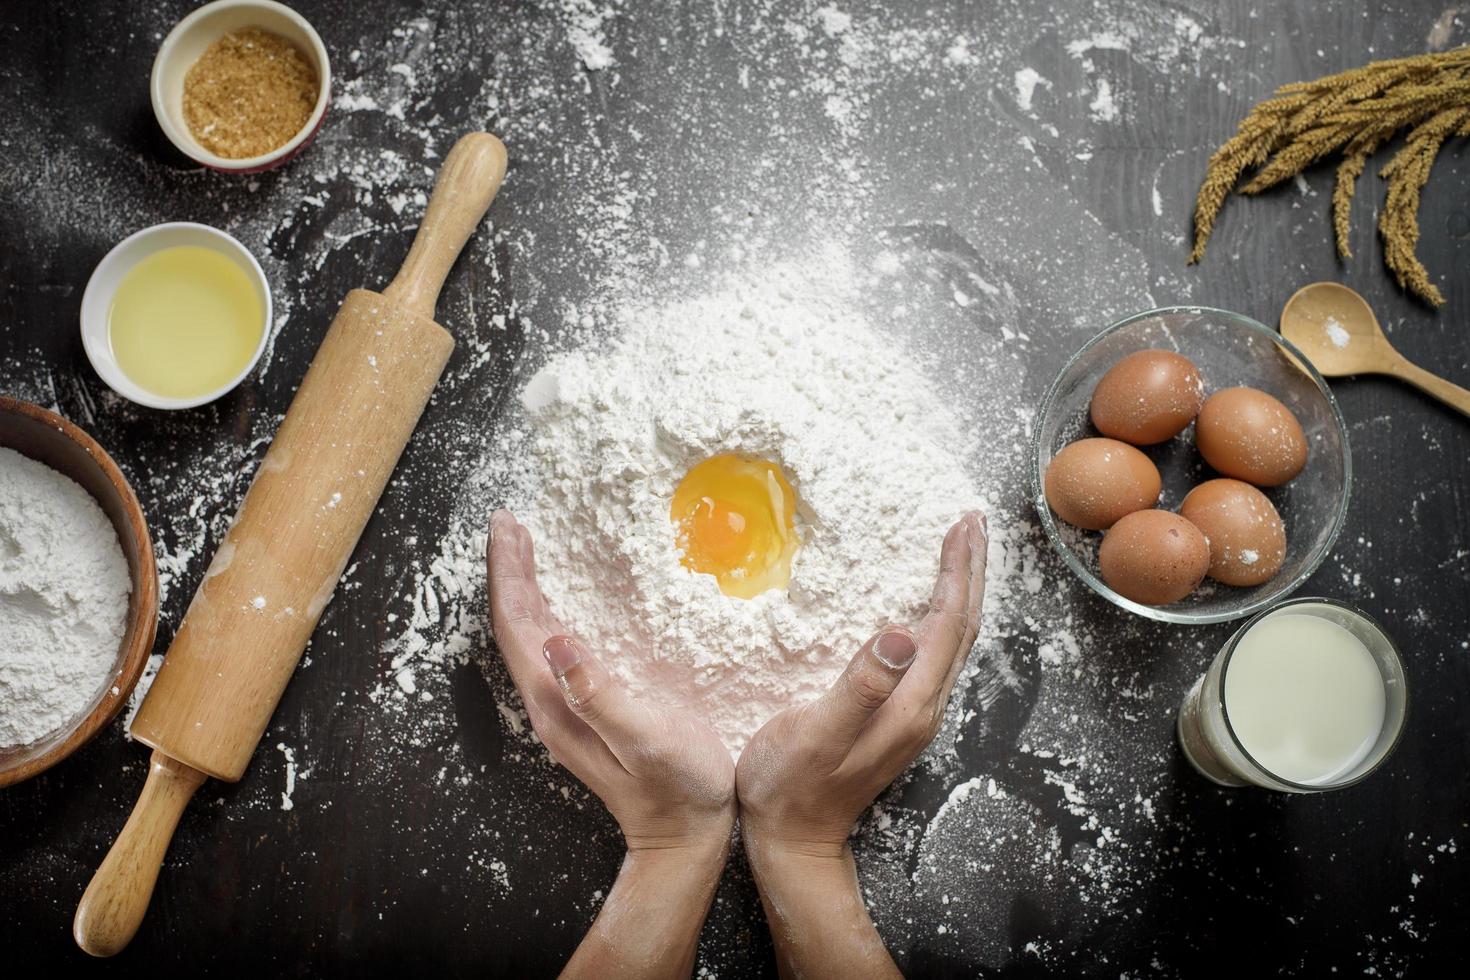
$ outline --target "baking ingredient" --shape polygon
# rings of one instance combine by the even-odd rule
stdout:
[[[1291,614],[1270,616],[1251,627],[1237,645],[1226,668],[1223,690],[1226,715],[1239,743],[1267,771],[1299,784],[1331,784],[1353,770],[1371,751],[1383,728],[1386,701],[1383,679],[1375,660],[1362,641],[1345,627],[1316,615]]]
[[[1030,0],[982,18],[958,6],[841,5],[852,26],[830,38],[802,4],[691,5],[688,28],[730,44],[693,50],[694,79],[652,105],[640,97],[684,37],[627,3],[499,4],[493,18],[426,7],[394,19],[356,18],[333,29],[335,133],[382,137],[329,139],[259,184],[179,174],[156,156],[100,155],[50,125],[46,99],[18,99],[4,184],[19,226],[114,240],[157,219],[140,181],[233,233],[255,249],[274,286],[279,334],[262,358],[263,402],[223,440],[199,440],[200,412],[160,416],[143,462],[169,621],[177,623],[300,376],[299,349],[326,276],[383,258],[382,234],[397,235],[423,211],[422,146],[443,154],[454,133],[440,116],[447,91],[456,110],[504,126],[520,172],[557,192],[477,237],[446,288],[459,347],[390,496],[302,666],[293,705],[270,731],[297,754],[296,813],[308,823],[341,813],[363,794],[423,811],[388,863],[361,868],[363,918],[393,920],[402,875],[459,884],[435,901],[456,920],[520,902],[535,887],[540,907],[592,920],[606,895],[575,863],[615,862],[622,848],[595,799],[548,758],[483,631],[485,523],[510,471],[501,458],[527,429],[515,395],[546,358],[575,345],[602,346],[629,292],[700,294],[718,271],[757,278],[771,263],[833,242],[853,251],[860,314],[922,358],[924,377],[982,439],[966,462],[986,498],[992,538],[985,630],[951,700],[938,741],[856,827],[851,843],[879,931],[913,960],[961,956],[972,971],[1076,972],[1105,954],[1118,972],[1186,972],[1187,955],[1158,943],[1158,895],[1185,873],[1226,883],[1236,868],[1194,806],[1211,798],[1167,762],[1166,718],[1191,680],[1194,656],[1168,656],[1179,628],[1099,610],[1042,536],[1025,484],[1042,359],[1059,358],[1093,334],[1098,312],[1136,309],[1142,296],[1199,294],[1195,274],[1145,259],[1150,233],[1115,220],[1119,191],[1089,179],[1123,127],[1145,124],[1151,106],[1137,85],[1190,85],[1219,110],[1244,96],[1239,59],[1260,21],[1135,0],[1076,6]],[[1406,870],[1363,905],[1385,927],[1343,931],[1342,957],[1384,969],[1444,943],[1453,923],[1427,913],[1423,892],[1461,875],[1468,850],[1458,820],[1426,813],[1402,821],[1416,837],[1399,852]],[[959,153],[926,153],[922,181],[901,181],[915,141],[873,139],[893,124],[936,147],[961,108],[973,124],[1004,134],[1016,126],[1008,83],[1026,65],[1056,78],[1035,86],[1036,128]],[[726,890],[713,906],[697,972],[737,977],[766,969],[768,946],[739,939],[762,920],[747,885]],[[136,416],[85,376],[77,386],[37,351],[4,360],[5,392],[123,421]],[[280,752],[263,752],[210,821],[246,827],[279,808],[288,770]],[[1382,527],[1343,536],[1318,578],[1325,588],[1387,598],[1371,573],[1386,546]],[[1149,145],[1137,188],[1152,231],[1176,240],[1167,216],[1180,203],[1175,150]],[[1337,868],[1364,828],[1345,820],[1294,840],[1303,866]],[[573,7],[610,12],[601,32],[617,63],[589,73],[569,35]],[[1403,622],[1414,635],[1466,634],[1463,615],[1398,594]],[[945,199],[945,250],[906,246],[894,216],[922,223],[935,194]],[[48,848],[51,859],[13,864],[11,890],[44,895],[67,861],[65,848]],[[1119,120],[1071,129],[1101,79],[1112,80]],[[289,898],[317,887],[322,862],[295,859],[272,870]],[[1377,25],[1407,46],[1423,41],[1423,15],[1392,6]],[[344,753],[329,732],[346,704],[371,752]],[[178,15],[166,7],[138,7],[139,30],[163,36]],[[337,698],[315,696],[359,653],[367,658]],[[1065,930],[1006,929],[1020,906]],[[1455,541],[1424,541],[1435,561],[1455,559]],[[1428,421],[1396,417],[1393,431],[1416,439]],[[384,649],[361,645],[365,606]],[[1452,498],[1452,487],[1434,485],[1417,511]],[[38,158],[68,181],[32,180]],[[544,873],[549,854],[562,855],[574,873]],[[1413,902],[1407,869],[1429,875]],[[444,921],[424,926],[425,942],[438,942]],[[1109,935],[1127,963],[1097,946]],[[813,280],[846,274],[813,264]],[[1186,633],[1187,648],[1219,631]],[[964,64],[944,53],[967,42]]]
[[[110,679],[125,629],[131,583],[127,563],[111,522],[91,495],[68,476],[8,448],[0,448],[0,747],[30,744],[66,726],[87,708]]]
[[[777,465],[734,454],[722,454],[696,464],[676,487],[669,511],[677,530],[677,541],[683,565],[697,573],[713,575],[726,595],[749,599],[770,588],[785,588],[789,582],[791,561],[799,544],[793,521],[797,497]]]
[[[235,379],[255,355],[265,328],[263,299],[251,278],[230,257],[204,246],[178,246],[160,250],[142,259],[121,278],[108,311],[108,336],[113,355],[127,378],[153,394],[173,398],[195,398],[219,389]]]
[[[946,528],[981,502],[963,462],[975,445],[907,356],[875,333],[852,302],[842,304],[793,270],[778,268],[686,299],[621,308],[612,343],[555,357],[530,380],[522,397],[530,431],[501,464],[526,466],[505,503],[533,533],[542,587],[556,615],[595,649],[636,696],[694,707],[736,753],[768,717],[825,689],[868,636],[887,621],[915,625],[925,610]],[[792,562],[789,585],[737,601],[685,564],[670,506],[680,483],[696,465],[729,453],[777,467],[801,493],[794,528],[802,543]],[[822,269],[834,276],[839,257]]]
[[[1114,439],[1086,438],[1069,444],[1056,454],[1047,466],[1044,477],[1044,493],[1049,504],[1064,521],[1092,531],[1108,528],[1125,515],[1154,506],[1161,491],[1161,479],[1155,464],[1137,448]]]
[[[1377,62],[1307,82],[1292,83],[1278,88],[1275,97],[1260,103],[1241,122],[1235,135],[1212,155],[1194,207],[1195,239],[1189,262],[1199,261],[1224,201],[1246,169],[1260,167],[1239,193],[1256,194],[1292,177],[1333,153],[1342,153],[1332,203],[1338,253],[1349,259],[1350,208],[1357,182],[1370,157],[1401,129],[1408,129],[1403,146],[1379,173],[1389,184],[1379,221],[1385,262],[1401,286],[1435,307],[1445,301],[1414,252],[1420,233],[1417,217],[1420,195],[1441,146],[1450,136],[1463,136],[1470,125],[1469,47],[1451,50]]]
[[[1235,387],[1219,391],[1206,400],[1196,421],[1196,445],[1206,461],[1222,475],[1269,487],[1283,485],[1300,473],[1307,461],[1308,445],[1300,423],[1289,409],[1273,396],[1254,388]]]
[[[184,79],[182,105],[184,118],[194,138],[209,152],[227,159],[242,159],[265,155],[286,144],[302,130],[313,113],[321,89],[315,66],[293,43],[283,37],[255,26],[227,33],[214,41],[188,70]]]
[[[1209,577],[1228,585],[1253,586],[1269,581],[1280,569],[1286,554],[1286,535],[1283,521],[1269,498],[1256,487],[1238,480],[1223,478],[1205,482],[1191,490],[1180,506],[1179,514],[1204,532],[1210,547]]]
[[[1099,550],[1099,563],[1104,582],[1124,597],[1149,605],[1164,605],[1181,600],[1191,593],[1205,577],[1210,564],[1210,549],[1203,533],[1183,517],[1168,511],[1153,509],[1134,512],[1120,519],[1106,534]]]
[[[1196,418],[1204,399],[1204,386],[1198,370],[1189,359],[1173,351],[1150,349],[1138,351],[1121,359],[1104,374],[1094,390],[1090,411],[1092,423],[1104,435],[1136,445],[1151,445],[1167,441],[1185,429]]]

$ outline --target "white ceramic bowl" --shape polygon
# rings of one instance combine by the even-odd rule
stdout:
[[[285,5],[269,0],[216,0],[192,11],[173,28],[160,45],[152,70],[150,87],[153,109],[164,134],[184,154],[206,167],[229,173],[253,173],[281,165],[305,148],[322,124],[330,101],[331,78],[328,54],[320,36],[303,17]],[[209,152],[193,137],[182,113],[183,81],[188,70],[212,43],[228,32],[255,26],[279,35],[294,43],[313,62],[320,86],[313,112],[301,130],[288,142],[269,153],[250,158],[228,159]]]
[[[89,280],[82,299],[80,325],[84,349],[91,364],[107,385],[120,395],[136,403],[158,409],[183,409],[205,404],[233,389],[256,365],[267,343],[273,318],[270,287],[264,272],[254,256],[239,242],[227,233],[205,225],[186,222],[171,222],[157,225],[138,231],[117,244],[99,263]],[[108,324],[112,301],[121,280],[139,261],[163,249],[177,246],[199,246],[211,249],[235,263],[253,283],[261,300],[263,322],[260,340],[247,364],[227,383],[215,390],[194,398],[174,398],[158,395],[137,385],[121,369],[111,347]]]

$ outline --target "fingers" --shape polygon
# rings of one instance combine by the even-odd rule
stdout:
[[[967,629],[959,647],[956,651],[947,674],[938,694],[938,701],[941,707],[947,702],[954,685],[968,658],[979,635],[984,600],[988,545],[988,528],[984,513],[971,512],[968,516],[967,535],[970,547],[969,552],[970,567],[965,612]]]
[[[546,620],[549,611],[535,578],[533,553],[529,534],[504,510],[491,515],[488,584],[492,626],[495,638],[514,680],[524,696],[536,676],[544,670],[540,658],[543,645],[550,634]]]
[[[871,717],[889,699],[914,661],[918,649],[914,637],[907,628],[889,625],[870,638],[852,659],[843,673],[813,707],[817,720],[813,736],[821,743],[816,747],[818,756],[838,762],[846,755]]]
[[[488,585],[493,632],[497,646],[540,737],[550,748],[555,736],[551,729],[555,725],[576,735],[577,722],[546,669],[542,651],[546,641],[553,633],[566,631],[550,612],[535,576],[533,547],[529,532],[506,511],[496,511],[491,520]]]
[[[943,718],[946,703],[977,636],[984,593],[985,556],[988,543],[984,516],[974,511],[950,528],[941,547],[940,567],[931,598],[930,608],[915,634],[918,650],[915,661],[890,699],[887,707],[862,734],[848,764],[884,772],[896,763],[900,769],[932,740]]]
[[[927,700],[945,697],[977,637],[984,592],[985,561],[987,542],[983,515],[972,511],[950,528],[941,547],[940,564],[928,611],[916,632],[919,649],[918,661],[904,685],[904,691]]]
[[[493,632],[497,646],[526,707],[533,729],[555,760],[596,791],[603,774],[622,768],[597,733],[581,722],[567,703],[545,661],[544,646],[553,633],[566,632],[551,614],[535,578],[533,548],[530,535],[508,512],[501,510],[491,516],[488,583]]]
[[[626,769],[637,766],[641,746],[645,749],[649,743],[649,716],[644,706],[629,696],[623,686],[611,676],[602,662],[573,637],[555,634],[544,641],[543,652],[545,661],[560,687],[566,703],[572,712],[598,734]]]
[[[517,554],[519,559],[521,576],[530,583],[539,602],[533,611],[538,624],[549,633],[563,633],[568,632],[552,613],[548,602],[539,587],[535,569],[534,544],[529,531],[517,523],[509,512],[500,511],[516,525]],[[492,527],[495,518],[492,514]]]

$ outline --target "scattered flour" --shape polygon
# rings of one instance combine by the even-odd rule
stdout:
[[[1032,407],[1063,358],[1108,320],[1147,305],[1190,300],[1211,274],[1158,266],[1120,229],[1117,189],[1089,179],[1091,158],[1119,152],[1105,134],[1058,128],[1109,83],[1119,125],[1133,123],[1160,89],[1209,99],[1225,117],[1268,89],[1235,14],[1124,0],[1071,5],[1022,0],[984,18],[956,7],[759,0],[691,6],[676,19],[630,11],[620,0],[556,0],[482,10],[443,4],[404,20],[340,28],[334,109],[319,140],[290,166],[242,183],[177,169],[97,133],[57,125],[42,75],[19,73],[0,178],[28,250],[62,263],[78,241],[118,240],[178,202],[252,247],[272,280],[279,312],[253,385],[261,400],[225,441],[214,412],[176,413],[161,423],[23,341],[0,361],[8,393],[59,409],[118,446],[153,520],[167,642],[300,378],[302,333],[321,327],[324,282],[387,282],[442,156],[466,128],[496,131],[513,151],[512,178],[446,287],[438,315],[460,346],[364,543],[380,572],[343,585],[324,621],[250,772],[213,819],[239,834],[279,810],[287,766],[275,740],[287,737],[302,768],[327,767],[317,803],[385,798],[392,821],[379,826],[396,860],[378,864],[356,922],[391,920],[407,906],[400,867],[447,880],[440,926],[411,936],[438,957],[469,950],[451,937],[535,893],[544,921],[590,919],[605,896],[586,868],[621,849],[599,803],[548,757],[484,633],[484,531],[489,509],[510,497],[502,457],[530,433],[514,396],[549,356],[570,348],[596,349],[638,282],[684,297],[706,295],[709,283],[681,269],[756,270],[795,240],[883,245],[870,267],[860,315],[900,351],[919,350],[923,372],[983,438],[966,468],[983,485],[992,538],[984,633],[957,685],[940,738],[861,821],[853,843],[863,887],[884,938],[917,973],[952,959],[968,972],[1166,974],[1184,969],[1160,932],[1158,900],[1177,905],[1180,875],[1251,893],[1253,876],[1205,817],[1241,805],[1179,772],[1171,721],[1179,699],[1224,639],[1225,626],[1186,634],[1112,614],[1069,575],[1040,535],[1026,490]],[[1446,811],[1414,814],[1413,861],[1379,907],[1342,924],[1343,958],[1391,976],[1449,935],[1444,917],[1414,913],[1463,882],[1462,821]],[[757,976],[770,964],[752,886],[736,858],[701,941],[699,976]],[[1317,822],[1292,843],[1298,859],[1342,876],[1340,854],[1403,828]],[[1438,609],[1433,624],[1402,609],[1404,635],[1442,676],[1469,647],[1462,615]],[[1369,540],[1342,538],[1334,582],[1393,614]],[[261,848],[282,858],[277,917],[297,916],[325,863],[298,860],[293,837],[280,833]],[[60,845],[7,869],[6,894],[33,895],[74,873]],[[1191,196],[1165,149],[1131,148],[1154,167],[1157,215]],[[1456,451],[1448,434],[1381,414],[1354,427],[1395,428],[1433,454]],[[1049,91],[1016,118],[1018,68],[1049,65]],[[1388,10],[1378,29],[1401,46],[1423,36],[1423,16]],[[1421,543],[1429,567],[1464,570],[1467,551],[1451,539]],[[346,752],[324,734],[349,713],[375,752]],[[1412,508],[1456,505],[1448,482],[1421,491]],[[174,15],[146,7],[141,29],[162,38]],[[403,833],[399,804],[424,802],[414,833]],[[361,645],[368,620],[385,644],[377,663]],[[986,134],[963,155],[950,154],[954,132]],[[1179,924],[1187,942],[1210,943],[1208,925]],[[675,69],[688,83],[671,92],[653,77]],[[1173,222],[1148,232],[1184,249]],[[1311,903],[1282,897],[1298,922]]]
[[[606,39],[605,24],[612,17],[614,12],[611,6],[599,6],[591,0],[563,0],[562,7],[568,21],[567,38],[587,71],[599,71],[615,65],[614,54]]]
[[[817,9],[816,14],[817,19],[825,33],[829,36],[834,37],[850,29],[852,25],[852,16],[833,5],[828,5]]]
[[[89,493],[70,478],[13,450],[0,447],[0,746],[27,745],[61,728],[87,707],[108,681],[125,628],[130,582],[128,567],[111,522]]]
[[[1039,74],[1034,68],[1025,67],[1015,72],[1015,85],[1017,105],[1024,112],[1031,112],[1035,90],[1039,84],[1047,88],[1051,88],[1051,82]]]
[[[774,270],[692,299],[625,311],[611,347],[557,357],[532,379],[523,398],[529,412],[528,465],[515,475],[508,502],[536,538],[542,586],[559,618],[605,654],[616,673],[640,696],[697,707],[736,753],[768,716],[820,693],[874,629],[891,620],[916,626],[932,587],[940,543],[948,526],[981,502],[963,462],[970,454],[969,438],[923,376],[833,293],[829,284],[854,281],[831,256],[823,283],[804,282],[792,268]],[[770,590],[748,601],[723,595],[712,578],[682,567],[668,510],[674,487],[692,465],[725,452],[778,462],[798,493],[797,529],[801,539],[788,591]]]
[[[1095,97],[1089,105],[1091,117],[1094,121],[1107,122],[1117,120],[1119,113],[1118,108],[1113,96],[1110,83],[1105,79],[1099,79]]]
[[[294,806],[293,796],[298,775],[295,754],[293,749],[283,743],[277,743],[276,748],[282,754],[285,765],[285,786],[281,794],[281,800],[280,809],[286,811],[292,810]]]
[[[1067,52],[1073,56],[1079,58],[1094,50],[1107,50],[1128,51],[1132,46],[1130,38],[1116,30],[1094,32],[1090,37],[1069,42],[1065,46]]]
[[[1351,340],[1351,334],[1340,322],[1329,316],[1325,322],[1324,328],[1331,342],[1338,348],[1346,348]]]

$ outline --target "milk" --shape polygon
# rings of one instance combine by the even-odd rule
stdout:
[[[1315,615],[1289,614],[1267,618],[1250,629],[1237,645],[1224,671],[1224,706],[1227,720],[1242,748],[1266,771],[1296,783],[1316,785],[1335,783],[1361,763],[1376,744],[1383,729],[1386,699],[1380,668],[1364,643],[1342,626]]]
[[[1348,605],[1332,599],[1303,598],[1284,601],[1249,624],[1220,650],[1205,673],[1187,692],[1178,714],[1177,733],[1185,757],[1201,775],[1222,786],[1255,786],[1293,793],[1319,792],[1352,784],[1376,769],[1393,750],[1406,720],[1407,690],[1404,668],[1395,645],[1374,620]]]

